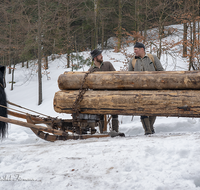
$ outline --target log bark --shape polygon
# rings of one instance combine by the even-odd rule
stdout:
[[[200,91],[196,90],[136,90],[112,91],[90,90],[85,93],[82,101],[81,101],[79,106],[81,110],[81,113],[92,114],[106,114],[131,115],[138,115],[161,116],[188,117],[200,117]],[[78,90],[73,91],[69,91],[60,91],[55,94],[54,101],[54,110],[59,113],[73,113],[72,107],[78,94]]]
[[[83,88],[106,90],[107,89],[118,90],[122,89],[151,90],[165,90],[174,89],[178,90],[191,89],[200,89],[200,71],[164,71],[154,72],[156,71],[135,72],[131,71],[127,72],[112,71],[114,72],[107,71],[109,72],[98,72],[90,73],[87,77]],[[66,72],[60,75],[58,79],[58,87],[62,90],[80,89],[83,81],[84,76],[86,72]]]

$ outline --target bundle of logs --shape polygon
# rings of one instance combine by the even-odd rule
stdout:
[[[91,114],[101,114],[134,115],[162,116],[185,117],[200,117],[200,71],[179,71],[139,72],[127,72],[113,71],[111,72],[94,72],[87,75],[83,88],[88,88],[84,95],[83,100],[79,103],[80,113]],[[54,108],[57,113],[74,113],[73,106],[82,84],[86,72],[66,72],[60,75],[58,79],[59,91],[55,93],[54,102]]]

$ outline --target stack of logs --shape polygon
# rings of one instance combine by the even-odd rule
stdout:
[[[113,71],[111,72],[95,72],[88,75],[85,81],[83,88],[88,88],[79,106],[82,113],[89,114],[101,114],[134,115],[147,115],[185,117],[200,117],[200,71],[181,71],[137,72],[125,72]],[[54,103],[54,108],[57,113],[72,113],[74,112],[72,108],[80,89],[86,72],[66,72],[58,77],[58,84],[61,91],[55,92]]]

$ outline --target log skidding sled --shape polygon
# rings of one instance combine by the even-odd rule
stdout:
[[[9,110],[7,114],[24,119],[28,122],[23,122],[10,119],[4,117],[0,117],[0,121],[11,123],[28,127],[39,137],[45,140],[50,141],[73,139],[84,139],[96,137],[123,136],[124,134],[109,135],[108,133],[104,134],[97,134],[95,128],[99,122],[99,114],[134,115],[139,115],[175,117],[200,117],[200,71],[184,71],[134,72],[128,72],[111,71],[106,72],[96,72],[92,73],[84,72],[66,72],[58,77],[58,84],[60,91],[56,92],[54,98],[54,110],[59,113],[74,114],[76,119],[62,119],[47,117],[43,118],[28,114],[20,114]],[[76,98],[83,92],[79,102]],[[45,124],[47,127],[42,126],[37,124]],[[73,108],[76,102],[76,109]],[[104,131],[107,129],[104,125]]]

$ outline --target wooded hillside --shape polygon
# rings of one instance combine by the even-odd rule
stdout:
[[[109,48],[108,39],[114,36],[116,37],[116,51],[120,50],[124,37],[131,36],[134,42],[138,40],[144,43],[148,40],[147,30],[156,27],[158,28],[159,34],[156,38],[161,39],[167,35],[169,35],[174,31],[164,27],[170,24],[184,24],[185,34],[183,43],[184,47],[183,55],[187,57],[187,47],[191,47],[191,52],[195,52],[196,40],[199,40],[199,35],[193,35],[199,33],[199,22],[197,27],[194,22],[199,20],[199,0],[146,0],[142,1],[136,0],[50,0],[4,0],[0,2],[0,28],[1,32],[0,37],[0,64],[5,65],[9,65],[20,62],[26,62],[32,59],[36,59],[41,56],[44,59],[53,54],[67,54],[68,60],[67,66],[70,67],[70,53],[96,48],[98,44],[101,44],[101,49]],[[188,26],[191,30],[191,39],[187,39],[187,32]],[[158,58],[161,54],[162,48],[158,46]],[[198,27],[198,31],[193,29]],[[191,55],[191,64],[193,58]]]

